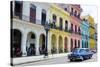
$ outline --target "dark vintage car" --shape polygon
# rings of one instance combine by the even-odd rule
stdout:
[[[73,49],[71,54],[68,55],[68,59],[71,61],[77,60],[81,60],[90,59],[92,57],[93,53],[94,52],[89,51],[91,50],[87,48],[76,48],[74,49]]]

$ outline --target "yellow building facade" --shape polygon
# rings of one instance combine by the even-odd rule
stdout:
[[[92,16],[88,16],[89,26],[90,24],[89,33],[90,39],[89,43],[90,45],[90,49],[95,49],[96,41],[94,38],[95,32],[94,24],[95,24],[94,20]]]
[[[51,28],[49,32],[49,38],[50,42],[49,43],[51,46],[51,53],[61,53],[70,51],[69,46],[70,48],[70,43],[69,45],[70,41],[70,34],[68,30],[69,30],[70,26],[70,18],[69,13],[60,8],[59,7],[58,5],[54,4],[52,4],[50,8],[50,23],[49,23],[51,26]]]

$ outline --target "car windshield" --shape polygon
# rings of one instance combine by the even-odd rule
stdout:
[[[79,53],[80,51],[80,53],[86,51],[84,49],[80,49]]]
[[[75,53],[79,52],[79,49],[75,49],[71,52]]]

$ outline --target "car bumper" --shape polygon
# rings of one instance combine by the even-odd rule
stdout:
[[[82,58],[81,56],[76,56],[72,57],[74,56],[69,56],[68,59],[79,60],[83,59]]]

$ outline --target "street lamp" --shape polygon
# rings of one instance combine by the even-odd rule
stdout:
[[[46,21],[46,25],[45,23],[44,29],[46,30],[46,39],[45,50],[45,56],[48,56],[48,32],[50,29],[50,27],[48,23]]]

